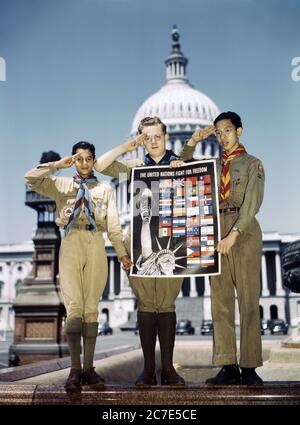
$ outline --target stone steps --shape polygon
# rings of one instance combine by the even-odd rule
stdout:
[[[38,385],[0,384],[0,405],[94,405],[175,405],[179,406],[186,405],[300,405],[300,382],[287,383],[283,382],[270,382],[261,387],[229,386],[209,387],[202,385],[188,386],[187,388],[165,387],[160,386],[143,389],[138,389],[129,385],[107,385],[106,389],[101,391],[94,391],[85,386],[80,393],[72,392],[67,394],[63,387],[52,385]]]

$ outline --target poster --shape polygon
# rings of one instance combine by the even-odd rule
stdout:
[[[131,275],[147,277],[165,277],[180,276],[184,277],[212,275],[220,274],[220,255],[216,250],[217,244],[220,239],[220,230],[218,196],[215,160],[198,161],[186,164],[180,168],[172,169],[168,166],[139,167],[133,169],[131,185],[132,190],[131,209],[131,227],[132,231],[131,248],[134,265],[130,273]]]

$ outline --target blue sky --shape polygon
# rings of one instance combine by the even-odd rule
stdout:
[[[296,0],[154,0],[150,1],[138,0],[0,0],[0,56],[6,61],[6,82],[0,81],[1,204],[0,217],[0,243],[20,242],[31,239],[36,220],[36,213],[24,205],[25,192],[23,174],[37,164],[43,151],[55,150],[62,156],[68,155],[73,144],[82,139],[95,143],[98,155],[128,138],[135,112],[144,100],[160,88],[165,82],[165,69],[164,60],[171,50],[171,30],[174,23],[178,25],[182,50],[189,60],[187,71],[190,82],[214,101],[221,110],[234,110],[242,116],[244,127],[243,142],[249,152],[263,160],[266,172],[266,193],[259,217],[263,231],[300,232],[299,214],[300,150],[300,83],[292,80],[292,59],[300,56],[300,2]]]

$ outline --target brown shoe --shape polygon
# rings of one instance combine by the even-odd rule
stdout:
[[[181,386],[185,386],[185,380],[178,374],[174,368],[173,368],[168,371],[162,372],[161,373],[161,385]]]
[[[81,386],[81,370],[73,368],[71,368],[69,375],[66,382],[65,383],[65,389],[68,390],[75,390],[80,388]]]
[[[148,387],[153,385],[157,385],[156,374],[155,372],[150,374],[145,372],[145,370],[143,370],[140,374],[135,382],[135,386],[140,387]]]
[[[84,385],[88,385],[94,388],[99,388],[99,389],[104,387],[105,383],[104,379],[99,375],[95,372],[95,368],[93,367],[89,369],[84,371],[82,374],[82,384]]]

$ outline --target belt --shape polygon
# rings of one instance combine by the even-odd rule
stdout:
[[[91,224],[76,224],[76,223],[71,227],[73,228],[81,230],[92,231],[93,227]],[[102,230],[101,226],[97,225],[96,226],[96,231],[100,231]],[[67,226],[64,226],[63,229],[65,230]]]
[[[237,212],[241,209],[237,207],[228,208],[230,207],[227,208],[220,208],[219,211],[220,213],[224,213]]]

